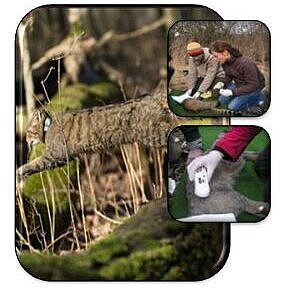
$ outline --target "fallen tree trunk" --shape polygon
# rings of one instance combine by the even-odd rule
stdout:
[[[228,232],[228,224],[212,223],[202,224],[193,224],[176,222],[168,215],[166,198],[153,201],[141,208],[137,214],[115,229],[113,233],[101,241],[91,246],[88,251],[68,256],[47,255],[25,252],[19,255],[20,263],[31,275],[44,280],[200,280],[210,277],[222,267],[228,253],[228,247],[224,235],[224,231]]]

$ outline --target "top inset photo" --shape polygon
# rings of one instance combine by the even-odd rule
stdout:
[[[255,117],[263,115],[268,109],[270,104],[270,33],[266,25],[258,21],[178,21],[169,29],[168,40],[168,101],[170,109],[177,115],[185,117],[230,116]]]

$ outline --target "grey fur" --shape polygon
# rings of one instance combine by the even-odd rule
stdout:
[[[269,210],[269,204],[265,202],[256,201],[249,199],[235,190],[234,187],[235,179],[238,174],[246,162],[242,156],[236,163],[222,160],[216,169],[210,182],[210,187],[211,191],[209,196],[206,198],[200,198],[194,194],[194,182],[189,180],[187,182],[186,191],[187,189],[188,208],[189,216],[205,214],[218,214],[233,213],[236,217],[242,213],[246,212],[252,214],[262,217],[266,216]]]

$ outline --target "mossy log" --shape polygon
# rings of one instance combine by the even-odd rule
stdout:
[[[109,235],[103,240],[94,244],[86,251],[65,256],[31,253],[27,251],[19,254],[19,260],[24,269],[33,276],[45,280],[200,280],[208,278],[220,269],[225,260],[228,253],[228,244],[224,244],[224,230],[229,231],[228,225],[219,223],[195,224],[190,224],[177,222],[170,217],[167,210],[166,198],[155,200],[142,207],[137,214],[115,229],[113,233]]]
[[[59,96],[58,92],[50,101],[50,104],[47,104],[46,107],[49,112],[57,112],[74,111],[95,106],[99,106],[116,103],[122,102],[122,94],[118,85],[110,81],[106,81],[93,84],[89,86],[81,83],[72,85],[66,87],[61,89]]]

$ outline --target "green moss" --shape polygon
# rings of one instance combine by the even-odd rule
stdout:
[[[58,93],[51,99],[51,103],[47,107],[50,112],[57,112],[74,111],[95,106],[99,106],[112,103],[121,101],[122,96],[119,87],[115,83],[106,81],[107,82],[99,82],[89,86],[81,83],[73,85],[68,86],[62,89],[61,88],[60,97]]]
[[[156,248],[160,246],[161,242],[162,241],[152,239],[148,237],[142,241],[142,245],[144,250],[147,250]],[[163,239],[162,242],[164,241]]]
[[[28,177],[25,183],[24,190],[24,194],[28,197],[34,199],[35,202],[41,203],[45,203],[45,193],[48,198],[49,205],[52,206],[52,196],[55,196],[55,201],[59,209],[66,207],[68,203],[67,198],[67,184],[68,180],[67,175],[67,167],[65,166],[61,168],[57,168],[50,170],[37,174],[32,175]],[[29,162],[45,153],[46,148],[45,144],[39,144],[34,146],[30,155]],[[71,183],[76,184],[76,162],[72,160],[69,164],[69,178]]]
[[[187,226],[185,223],[175,223],[175,221],[174,220],[170,220],[166,225],[166,230],[169,235],[173,236],[179,233],[180,232],[185,230]]]
[[[99,265],[109,263],[114,258],[118,256],[122,256],[128,253],[128,249],[129,249],[126,243],[115,235],[111,235],[106,239],[101,242],[101,243],[94,246],[90,249],[89,253],[91,260],[94,265]]]
[[[26,252],[22,252],[19,257],[22,264],[31,274],[46,280],[197,280],[209,277],[214,270],[214,266],[218,259],[222,249],[222,225],[218,223],[198,224],[186,224],[177,222],[171,219],[166,211],[166,200],[156,200],[146,206],[124,224],[117,227],[114,232],[103,240],[91,246],[87,252],[66,256],[39,255]],[[129,231],[134,233],[134,227],[142,230],[136,240],[128,234]],[[160,222],[158,214],[161,218]]]
[[[100,271],[100,276],[110,280],[149,280],[147,279],[157,280],[162,279],[163,275],[168,271],[170,266],[175,262],[177,256],[175,251],[172,246],[163,246],[158,248],[152,249],[144,252],[140,251],[133,253],[127,258],[120,258],[111,262],[108,266],[103,267]]]
[[[121,99],[122,97],[120,89],[117,84],[114,83],[110,81],[106,81],[102,82],[96,83],[90,86],[89,89],[90,92],[93,96],[103,100],[107,102],[107,100],[111,99],[113,100],[117,99]]]
[[[57,94],[52,98],[50,103],[47,107],[50,113],[51,112],[57,113],[59,112],[63,112],[71,110],[78,110],[82,109],[82,103],[83,101],[88,99],[89,98],[89,94],[87,86],[83,84],[74,84],[76,85],[71,85],[61,89],[60,96],[59,98],[59,94]]]
[[[23,267],[28,273],[37,278],[45,280],[84,280],[99,279],[99,274],[90,268],[90,262],[84,255],[76,256],[66,256],[46,255],[42,255],[26,251],[22,254],[19,257],[20,262]]]
[[[184,278],[183,273],[183,271],[181,267],[177,266],[172,266],[169,271],[164,275],[162,279],[164,280],[177,281],[182,280]]]
[[[140,251],[132,251],[126,247],[126,242],[122,241],[117,237],[110,236],[105,240],[91,247],[90,251],[78,255],[64,256],[42,255],[27,252],[23,252],[19,257],[21,263],[28,272],[39,278],[49,280],[160,280],[196,280],[201,278],[209,277],[213,265],[216,261],[218,257],[218,236],[213,235],[211,231],[211,227],[203,224],[203,226],[188,232],[179,232],[176,239],[168,240],[160,240],[156,247]]]
[[[69,36],[73,38],[76,38],[76,36],[82,35],[85,31],[81,22],[77,22],[73,24]]]
[[[23,191],[24,209],[26,216],[28,226],[31,234],[30,239],[31,244],[36,248],[44,248],[43,241],[40,237],[45,235],[46,242],[51,241],[51,236],[53,229],[55,237],[65,232],[69,227],[71,222],[69,209],[67,167],[62,167],[49,170],[29,176],[25,183]],[[34,146],[29,158],[30,161],[43,154],[45,150],[45,144],[39,144]],[[76,162],[72,160],[69,164],[69,174],[70,182],[75,185],[76,183]],[[25,229],[18,209],[17,208],[16,220],[16,224],[19,231],[26,237]]]
[[[183,272],[183,277],[188,280],[192,280],[196,274],[200,275],[198,279],[202,279],[206,278],[210,276],[214,268],[212,268],[219,257],[219,253],[215,251],[218,249],[221,250],[221,246],[220,244],[219,237],[216,236],[214,237],[210,229],[209,223],[207,224],[200,223],[191,229],[191,231],[180,237],[180,241],[177,241],[176,248],[179,256],[179,260],[180,264],[178,264]],[[209,241],[209,244],[206,242]]]

